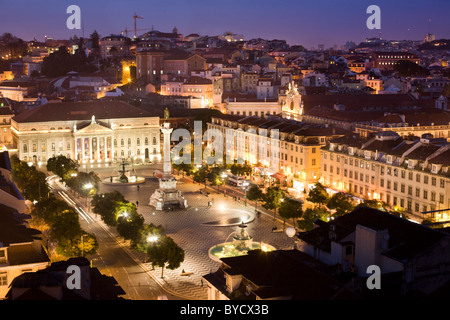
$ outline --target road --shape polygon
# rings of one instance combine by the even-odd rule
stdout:
[[[84,199],[78,199],[63,185],[57,181],[56,177],[50,177],[48,181],[55,195],[63,199],[79,213],[81,227],[88,233],[95,234],[99,247],[96,254],[86,257],[92,262],[92,266],[98,268],[101,273],[115,278],[118,283],[126,293],[124,298],[132,300],[183,300],[180,298],[172,295],[165,292],[153,278],[145,271],[140,262],[131,257],[123,247],[125,244],[115,235],[113,230],[104,225],[98,218],[87,210]]]

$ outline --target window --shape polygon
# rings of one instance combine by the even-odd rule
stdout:
[[[131,138],[128,138],[128,146],[131,146]]]
[[[315,147],[311,149],[312,154],[313,153],[316,153],[316,148]]]
[[[27,144],[24,144],[23,147],[23,152],[26,153],[28,152],[27,148]]]
[[[444,179],[440,179],[440,186],[441,188],[445,188],[445,180]]]
[[[7,281],[7,273],[0,273],[0,286],[7,286],[8,282]]]
[[[145,137],[145,142],[144,140],[145,145],[148,145],[148,137]]]
[[[51,148],[52,151],[55,151],[55,143],[52,143]]]
[[[431,182],[432,186],[436,186],[436,178],[434,177],[432,177]]]
[[[428,196],[428,191],[427,190],[423,190],[423,199],[427,200]]]
[[[444,204],[444,194],[440,194],[439,197],[439,202],[440,204]]]
[[[38,145],[34,144],[32,146],[32,152],[37,152],[37,146]]]
[[[137,146],[140,146],[140,138],[137,138]]]
[[[124,139],[121,139],[121,145],[123,148],[124,144]]]
[[[421,181],[420,174],[416,174],[416,182],[420,182]]]
[[[157,144],[156,139],[156,137],[153,137],[153,145],[156,145]]]
[[[428,181],[429,177],[425,175],[424,178],[423,184],[424,182],[424,184],[428,184]]]
[[[0,263],[5,263],[6,261],[6,257],[5,250],[0,250]]]
[[[416,197],[420,197],[420,188],[416,188]]]
[[[413,187],[412,186],[408,186],[408,195],[412,195],[413,191]]]
[[[408,175],[408,179],[412,181],[413,179],[413,172],[409,172]]]
[[[315,166],[316,164],[316,159],[312,159],[312,165]]]

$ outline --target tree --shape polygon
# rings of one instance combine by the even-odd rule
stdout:
[[[278,208],[279,208],[281,204],[281,200],[284,196],[284,191],[277,186],[273,187],[269,187],[266,192],[266,193],[263,194],[262,199],[263,204],[262,205],[265,209],[270,210],[274,210],[274,219],[277,209]]]
[[[56,243],[56,252],[67,257],[74,257],[86,254],[94,254],[98,248],[98,244],[95,236],[91,234],[87,235],[80,225],[77,212],[65,202],[52,196],[36,203],[32,211],[32,217],[35,218],[42,219],[49,228],[49,231],[44,233],[49,235],[49,240]]]
[[[109,226],[116,226],[117,222],[117,215],[116,211],[117,207],[120,203],[124,203],[127,202],[121,193],[116,190],[112,192],[102,194],[98,194],[94,195],[91,202],[92,210],[95,214],[99,214],[105,224]]]
[[[341,216],[346,214],[350,212],[354,209],[353,201],[351,196],[344,193],[336,193],[331,197],[329,199],[326,206],[331,210],[336,210],[335,215],[336,216]]]
[[[370,200],[365,200],[357,205],[356,208],[362,207],[363,206],[373,208],[378,210],[387,211],[386,208],[387,208],[387,204],[381,201],[374,199],[368,199]]]
[[[70,177],[67,181],[66,179],[66,184],[75,191],[82,197],[87,197],[95,195],[98,189],[98,182],[101,180],[95,172],[92,171],[88,173],[86,172],[77,172],[76,176]]]
[[[242,176],[247,176],[251,174],[252,172],[252,166],[251,166],[246,162],[243,164],[232,164],[230,168],[231,173],[235,175]]]
[[[394,66],[394,70],[398,72],[400,76],[405,77],[420,76],[424,76],[429,75],[429,70],[411,61],[407,60],[399,60]]]
[[[89,73],[95,71],[96,67],[89,62],[83,50],[78,50],[75,54],[71,55],[69,51],[66,46],[61,46],[58,50],[45,57],[42,64],[41,73],[46,76],[52,78],[64,76],[70,71],[83,72]]]
[[[279,211],[279,215],[284,219],[292,219],[295,229],[295,219],[296,219],[300,218],[303,214],[303,207],[302,209],[303,203],[300,201],[298,201],[288,197],[284,198],[280,206]]]
[[[207,178],[213,186],[218,186],[218,187],[224,184],[224,182],[222,176],[224,169],[222,166],[215,166],[211,168],[207,174]]]
[[[126,240],[130,240],[131,247],[134,247],[136,243],[140,238],[140,233],[144,225],[144,219],[141,215],[137,213],[137,207],[132,203],[126,202],[122,202],[117,204],[116,209],[117,223],[116,228],[118,233]]]
[[[147,252],[149,259],[153,267],[157,266],[162,268],[161,273],[161,278],[163,278],[164,267],[166,267],[171,270],[178,268],[184,260],[185,255],[184,250],[177,245],[172,238],[167,236],[163,236],[162,238],[157,240],[153,244],[148,246]]]
[[[309,192],[306,200],[311,202],[320,206],[324,205],[328,201],[329,197],[324,186],[320,183],[318,182],[313,186],[315,187],[311,188]]]
[[[299,228],[306,231],[312,230],[314,227],[314,221],[318,219],[324,221],[328,221],[328,220],[330,216],[330,212],[324,207],[318,207],[316,208],[307,208],[304,212],[301,219],[297,221]]]
[[[206,182],[208,178],[209,172],[209,167],[205,165],[204,165],[198,169],[198,170],[194,172],[193,177],[194,182],[203,183],[205,186],[206,189]]]
[[[46,167],[48,171],[50,171],[57,175],[64,182],[71,178],[71,174],[76,174],[79,167],[78,163],[71,159],[62,155],[57,155],[59,156],[52,157],[48,159]]]
[[[91,53],[94,58],[99,58],[101,55],[100,49],[100,45],[99,40],[100,42],[100,36],[95,29],[94,32],[90,35],[90,39],[91,43],[92,51]]]
[[[46,181],[46,177],[45,173],[37,170],[35,166],[30,165],[24,161],[22,161],[15,155],[10,156],[11,164],[11,173],[12,179],[20,190],[25,199],[32,201],[39,201],[48,197],[50,190]]]
[[[248,200],[256,202],[255,203],[255,211],[257,210],[257,206],[258,202],[259,201],[263,198],[263,194],[262,190],[257,186],[259,185],[252,185],[247,191],[246,196]]]
[[[96,237],[92,234],[88,234],[81,232],[75,237],[63,237],[58,241],[58,245],[56,249],[57,253],[66,257],[74,257],[85,256],[89,254],[95,254],[98,247],[98,243]]]
[[[157,241],[165,235],[165,230],[161,225],[155,226],[152,222],[150,225],[146,224],[143,227],[140,232],[139,237],[136,241],[135,245],[135,249],[138,251],[143,252],[147,252],[148,247],[154,243],[156,241]]]

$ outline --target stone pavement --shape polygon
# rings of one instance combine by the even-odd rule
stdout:
[[[216,270],[221,265],[209,257],[208,252],[211,247],[230,240],[232,236],[238,229],[237,225],[244,221],[248,224],[247,231],[254,241],[267,243],[278,249],[289,249],[293,247],[295,241],[283,232],[271,232],[274,225],[272,215],[262,213],[259,217],[255,217],[253,205],[244,206],[243,201],[239,203],[231,197],[218,194],[212,189],[208,188],[210,194],[209,198],[198,191],[205,186],[180,181],[177,186],[183,193],[188,202],[189,207],[185,210],[165,211],[157,211],[148,204],[149,197],[158,186],[158,181],[152,178],[152,173],[144,170],[137,173],[147,178],[146,183],[140,186],[139,190],[134,186],[110,186],[102,185],[99,190],[100,193],[111,191],[115,189],[122,193],[127,200],[131,202],[139,201],[138,212],[145,218],[145,222],[163,226],[166,230],[166,234],[171,237],[185,252],[185,260],[177,270],[164,269],[164,278],[161,280],[161,268],[152,269],[151,263],[145,263],[146,253],[136,252],[125,246],[124,248],[145,270],[156,281],[168,292],[183,299],[194,300],[207,300],[207,289],[202,280],[202,276]],[[278,228],[282,228],[282,223],[279,219],[276,223]],[[213,201],[212,208],[207,208],[208,201]]]

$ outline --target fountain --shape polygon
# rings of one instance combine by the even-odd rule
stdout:
[[[264,251],[271,251],[276,250],[274,246],[260,242],[254,242],[252,237],[247,233],[245,229],[247,226],[243,221],[238,227],[240,230],[232,232],[227,238],[226,242],[222,243],[210,248],[209,253],[210,258],[216,261],[220,262],[220,258],[232,257],[246,255],[249,250],[253,250],[260,249]],[[235,233],[237,234],[233,238],[233,242],[227,242],[228,238]]]
[[[145,178],[137,176],[137,175],[133,168],[131,171],[130,170],[126,170],[125,167],[129,164],[124,160],[122,160],[121,166],[121,170],[118,171],[119,175],[112,175],[108,178],[106,178],[102,181],[104,184],[111,185],[115,184],[130,185],[134,185],[141,184],[145,182]],[[133,173],[129,173],[132,171],[133,171]]]

